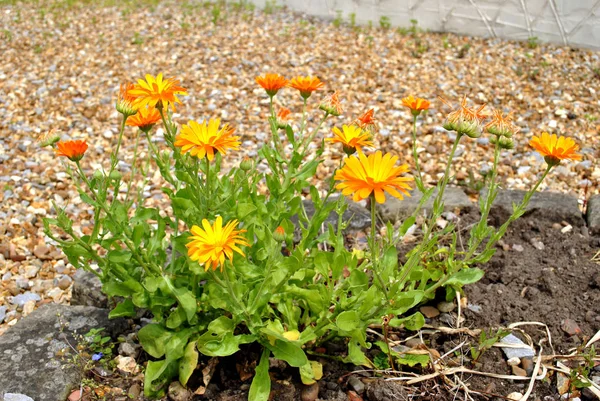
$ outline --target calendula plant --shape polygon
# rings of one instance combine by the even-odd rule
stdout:
[[[364,351],[372,346],[367,337],[367,327],[384,323],[386,339],[388,328],[420,329],[425,318],[413,308],[434,297],[438,288],[445,287],[449,296],[481,278],[484,272],[474,266],[488,261],[509,223],[522,214],[530,198],[550,169],[565,158],[578,158],[573,140],[544,134],[531,142],[546,158],[549,167],[505,225],[497,229],[487,226],[487,217],[498,188],[496,174],[500,150],[512,147],[512,135],[517,132],[509,117],[497,112],[486,126],[483,106],[476,110],[468,107],[465,98],[458,108],[449,114],[444,128],[457,132],[444,175],[436,187],[428,188],[421,175],[417,149],[417,117],[429,108],[429,102],[410,96],[402,102],[412,110],[415,172],[414,179],[397,155],[365,149],[374,147],[376,124],[373,109],[343,126],[313,146],[326,119],[343,114],[337,92],[320,102],[318,126],[311,130],[307,125],[308,103],[325,84],[315,77],[297,77],[289,81],[276,73],[255,78],[270,99],[267,123],[271,132],[270,140],[261,146],[256,159],[245,158],[236,166],[224,168],[231,152],[240,150],[240,138],[233,127],[218,120],[190,121],[178,128],[170,113],[187,92],[174,78],[164,79],[161,73],[121,87],[116,106],[122,117],[119,137],[108,166],[91,174],[84,166],[87,144],[83,141],[58,141],[55,131],[42,138],[42,144],[54,146],[57,154],[72,161],[65,165],[79,191],[80,197],[93,211],[93,227],[88,235],[79,235],[66,213],[55,205],[57,218],[45,220],[45,233],[59,245],[75,267],[86,269],[101,278],[104,293],[120,300],[110,316],[134,316],[139,308],[149,311],[154,319],[137,333],[142,347],[152,358],[145,371],[145,395],[158,397],[175,376],[185,386],[197,365],[200,354],[213,357],[234,355],[243,344],[258,343],[263,348],[250,389],[249,400],[267,400],[270,392],[269,360],[272,356],[298,368],[303,382],[310,385],[322,376],[322,367],[312,356],[321,344],[336,337],[346,340],[347,348],[343,361],[359,365],[374,366]],[[472,229],[467,250],[458,251],[453,223],[441,229],[435,224],[443,210],[443,192],[450,181],[452,160],[460,139],[480,136],[484,130],[492,135],[495,150],[488,194],[481,202],[481,221]],[[345,245],[343,232],[349,223],[341,218],[349,203],[367,199],[372,216],[368,250],[361,258]],[[418,209],[397,230],[388,222],[383,236],[377,236],[377,205],[383,203],[388,195],[401,199],[412,189],[413,179],[423,195]],[[414,222],[423,204],[433,196],[433,206],[424,225],[422,240],[408,253],[406,263],[399,264],[397,244]],[[147,207],[142,192],[133,190],[136,173],[149,178],[155,164],[164,180],[165,205]],[[346,156],[320,190],[314,185],[317,167],[322,163],[324,146],[341,146]],[[285,87],[298,90],[303,104],[299,129],[293,130],[289,108],[275,109],[274,97]],[[137,127],[131,177],[125,180],[117,168],[126,125]],[[137,160],[141,137],[145,138],[151,158],[141,163]],[[152,140],[152,129],[161,123],[165,141],[159,148]],[[303,194],[308,193],[316,211],[310,216],[304,207]],[[393,356],[385,343],[376,343],[388,356],[393,367]],[[325,223],[332,212],[337,212],[337,224]],[[269,166],[265,173],[256,169],[259,162]]]

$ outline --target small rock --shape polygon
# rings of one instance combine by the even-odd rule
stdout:
[[[52,298],[54,302],[58,303],[60,300],[63,294],[63,290],[62,290],[59,288],[53,288],[52,290],[48,291],[47,296]]]
[[[40,296],[37,294],[29,292],[27,292],[13,297],[12,303],[22,307],[29,301],[33,301],[32,300],[36,302],[41,300]]]
[[[47,260],[52,259],[50,255],[50,249],[48,246],[44,245],[38,245],[34,247],[33,253],[38,259],[43,260]]]
[[[37,275],[40,269],[40,267],[33,265],[32,266],[28,266],[25,271],[26,276],[29,278],[35,278]]]
[[[187,401],[192,399],[192,393],[180,384],[179,381],[174,381],[169,385],[168,392],[168,398],[172,401]]]
[[[363,398],[354,391],[348,391],[347,393],[348,401],[364,401]]]
[[[128,396],[132,399],[137,399],[141,392],[141,387],[138,383],[134,383],[129,389],[128,392]]]
[[[558,392],[561,395],[565,394],[569,391],[570,387],[570,382],[569,378],[566,374],[559,372],[557,372],[557,384],[556,384]]]
[[[522,252],[524,251],[524,247],[522,245],[518,244],[513,244],[512,247],[513,250],[518,252]]]
[[[570,224],[566,226],[561,229],[561,233],[563,233],[564,234],[569,232],[572,231],[573,228]]]
[[[317,381],[313,384],[308,386],[304,386],[301,392],[301,400],[304,401],[314,401],[317,399],[319,392],[319,385]]]
[[[533,372],[534,367],[533,358],[531,358],[527,357],[529,358],[521,358],[521,367],[526,371],[527,375],[527,376],[531,376]]]
[[[452,311],[456,308],[456,305],[452,302],[441,302],[437,304],[437,308],[440,312],[447,313],[451,312]]]
[[[34,401],[32,398],[26,395],[17,393],[5,393],[4,396],[4,401]]]
[[[69,275],[62,275],[59,280],[58,279],[57,286],[62,290],[67,290],[71,285],[73,280],[72,279]]]
[[[120,355],[115,358],[115,360],[117,363],[117,367],[120,371],[124,373],[128,373],[134,375],[138,373],[140,369],[136,362],[134,358],[121,356]]]
[[[527,376],[527,372],[519,366],[514,365],[512,366],[511,366],[513,374],[517,376]]]
[[[467,307],[467,309],[477,314],[479,314],[482,312],[482,308],[480,305],[474,304],[468,304]]]
[[[510,366],[515,366],[520,364],[521,362],[520,358],[514,357],[511,358],[507,360],[507,364]]]
[[[570,319],[566,319],[562,321],[561,322],[561,329],[569,335],[572,336],[577,335],[581,335],[582,333],[581,329],[579,327],[576,322]]]
[[[545,249],[545,248],[544,244],[540,241],[536,239],[532,238],[529,242],[530,242],[530,244],[540,251]]]
[[[69,401],[78,401],[82,399],[82,394],[81,390],[75,390],[69,395],[68,400]]]
[[[517,401],[518,401],[524,396],[520,393],[518,392],[514,392],[507,395],[507,399]]]
[[[363,382],[357,377],[353,375],[348,379],[348,384],[356,393],[361,394],[365,391],[365,386]]]
[[[515,357],[521,358],[526,357],[533,357],[535,354],[533,349],[522,341],[519,338],[512,334],[506,336],[499,340],[500,343],[504,343],[514,345],[521,345],[523,346],[518,348],[508,347],[502,347],[502,350],[507,358],[508,359]]]
[[[136,354],[137,356],[137,351],[136,347],[132,344],[127,342],[124,342],[119,345],[119,350],[118,350],[120,355],[129,356],[135,358]]]
[[[440,311],[436,308],[431,306],[424,306],[419,309],[422,314],[427,318],[434,318],[440,315]]]
[[[6,316],[7,306],[5,305],[1,306],[0,307],[0,324],[3,323],[4,320]]]
[[[34,300],[29,300],[31,301],[27,301],[23,306],[22,315],[24,317],[30,314],[34,310],[36,305],[36,301]]]

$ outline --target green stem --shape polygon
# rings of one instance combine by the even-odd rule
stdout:
[[[111,159],[112,159],[110,172],[112,172],[115,168],[118,162],[118,153],[121,145],[125,127],[127,116],[123,116],[120,129],[117,145],[117,146],[114,153],[112,154]]]
[[[412,145],[413,156],[417,173],[415,180],[418,189],[423,193],[425,188],[424,187],[421,170],[420,167],[419,158],[417,150],[417,135],[416,137],[417,129],[417,120],[418,116],[414,115],[413,118],[413,131],[412,129],[413,147]]]
[[[376,224],[376,202],[375,198],[372,193],[370,197],[371,209],[371,247],[372,269],[374,275],[378,281],[383,292],[387,300],[389,301],[388,291],[384,282],[378,271],[379,265],[379,244],[377,243]]]
[[[457,133],[456,138],[451,149],[451,150],[446,167],[441,187],[439,189],[435,199],[434,200],[434,209],[437,202],[438,206],[443,198],[444,193],[447,185],[449,181],[450,170],[455,153],[460,140],[463,135]],[[435,220],[432,222],[435,223]]]
[[[206,156],[206,190],[207,194],[206,198],[207,210],[207,214],[210,214],[210,201],[213,195],[211,192],[210,162]]]
[[[303,101],[302,115],[301,126],[301,130],[300,135],[301,139],[303,137],[306,123],[306,114],[307,98],[304,98]]]
[[[132,170],[130,179],[127,188],[125,200],[126,202],[129,200],[130,192],[133,182],[135,179],[137,167],[136,164],[140,137],[139,133],[139,129],[136,134],[136,138],[134,151],[132,163]]]

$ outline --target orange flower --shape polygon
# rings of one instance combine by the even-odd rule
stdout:
[[[374,145],[369,134],[365,132],[359,127],[355,125],[348,126],[343,124],[342,131],[336,127],[333,128],[334,138],[327,138],[326,141],[333,143],[342,143],[345,154],[350,155],[356,152],[356,150],[362,150],[362,146],[374,146]]]
[[[308,99],[315,90],[322,88],[325,84],[318,79],[320,78],[308,76],[304,77],[300,76],[292,79],[288,84],[288,86],[293,88],[299,90],[301,95],[304,100]]]
[[[338,116],[342,114],[343,110],[338,96],[337,91],[336,91],[328,97],[320,104],[319,108],[329,114],[334,116]]]
[[[273,234],[273,238],[277,241],[284,241],[285,239],[285,230],[282,226],[278,226],[274,231]]]
[[[477,109],[467,107],[467,99],[465,95],[457,109],[448,114],[446,121],[443,126],[446,130],[455,131],[459,134],[464,134],[472,138],[476,138],[481,136],[481,123],[488,115],[482,112],[486,105],[484,104]],[[447,105],[452,106],[444,99],[440,97],[438,98]]]
[[[126,125],[130,126],[139,127],[141,131],[148,132],[152,127],[152,126],[161,120],[161,116],[159,112],[156,108],[143,107],[139,109],[135,115],[129,117],[126,121]]]
[[[542,155],[547,163],[552,166],[559,164],[561,160],[569,159],[572,160],[581,160],[583,155],[575,153],[579,150],[579,147],[572,138],[565,137],[561,136],[559,137],[555,134],[550,135],[544,131],[539,137],[535,136],[532,139],[529,144],[531,146]]]
[[[254,79],[267,93],[271,97],[275,96],[279,90],[287,85],[289,81],[282,76],[278,74],[271,74],[269,73],[264,76],[259,76]]]
[[[145,76],[146,80],[140,79],[131,89],[127,90],[127,94],[135,98],[133,106],[139,108],[144,106],[153,107],[166,107],[170,104],[173,111],[175,111],[174,103],[182,103],[176,95],[187,95],[186,89],[179,86],[179,81],[174,78],[163,79],[162,73],[159,73],[156,78],[148,74]]]
[[[402,98],[402,104],[410,109],[412,113],[415,117],[419,115],[423,110],[428,110],[430,107],[430,102],[427,100],[419,97],[415,98],[411,95],[407,96],[409,97]]]
[[[365,113],[361,116],[353,123],[357,125],[361,128],[370,131],[375,126],[375,122],[377,121],[374,117],[374,109],[370,109]]]
[[[241,144],[238,136],[233,136],[235,129],[226,124],[219,130],[220,119],[212,119],[208,121],[204,121],[200,124],[194,121],[189,121],[188,125],[183,125],[180,133],[176,138],[174,145],[180,147],[182,153],[190,152],[191,155],[201,159],[207,156],[209,161],[213,161],[215,152],[219,152],[224,155],[228,149],[237,150]]]
[[[87,143],[83,140],[74,140],[70,141],[61,141],[57,142],[56,147],[57,145],[56,153],[58,157],[63,156],[68,158],[72,161],[77,162],[82,159],[83,156],[88,148]]]
[[[515,126],[512,122],[513,117],[512,113],[508,113],[505,117],[502,112],[498,110],[493,110],[492,120],[484,127],[486,131],[494,135],[499,136],[505,136],[510,138],[520,130],[520,127]]]
[[[378,203],[385,203],[385,192],[399,199],[403,199],[403,195],[410,196],[408,192],[410,188],[408,183],[414,179],[410,176],[404,177],[400,176],[410,170],[407,164],[396,167],[395,164],[398,160],[398,156],[393,156],[388,153],[383,156],[381,151],[377,151],[375,154],[371,154],[367,157],[363,153],[359,153],[357,157],[348,157],[343,167],[336,172],[334,179],[341,182],[335,186],[341,191],[344,196],[352,195],[355,202],[367,198],[372,194]]]
[[[116,110],[120,113],[127,117],[134,115],[137,111],[137,107],[134,107],[133,104],[136,98],[128,92],[134,88],[134,84],[130,83],[126,84],[121,84],[116,104]]]
[[[245,256],[243,252],[237,245],[250,246],[249,242],[241,235],[247,230],[236,230],[237,220],[230,221],[223,228],[221,216],[217,216],[215,223],[211,226],[207,219],[202,220],[203,229],[195,225],[191,229],[190,241],[185,245],[188,249],[188,255],[191,260],[197,261],[205,266],[205,271],[211,268],[215,271],[220,264],[221,272],[226,258],[233,262],[234,251],[239,254]]]

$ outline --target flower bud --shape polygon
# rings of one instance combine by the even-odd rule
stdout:
[[[319,109],[320,109],[333,116],[339,116],[343,112],[339,98],[337,92],[335,92],[327,98],[320,104]]]
[[[46,133],[41,135],[40,136],[37,140],[40,146],[42,147],[51,146],[60,141],[60,136],[58,133],[56,128],[53,128],[53,129]]]
[[[240,169],[246,172],[252,169],[254,164],[253,160],[248,157],[244,157],[244,158],[240,163]]]
[[[281,242],[285,240],[285,236],[286,237],[284,228],[282,226],[278,226],[274,231],[273,233],[273,237],[276,241]]]
[[[110,174],[110,179],[115,180],[120,180],[122,178],[122,174],[120,172],[116,171],[112,171]]]
[[[99,179],[103,178],[103,174],[102,171],[98,170],[95,170],[93,174],[93,178],[98,179]]]

